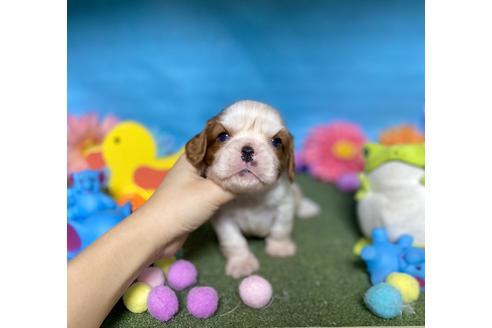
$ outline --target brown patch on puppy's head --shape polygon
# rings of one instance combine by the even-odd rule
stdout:
[[[218,116],[215,116],[207,121],[205,128],[198,134],[188,141],[185,147],[187,157],[190,163],[198,169],[204,174],[206,167],[212,164],[216,153],[221,148],[221,143],[216,139],[220,134],[227,131],[223,125],[218,122]]]
[[[287,170],[288,178],[292,183],[295,175],[295,164],[294,149],[293,136],[286,129],[282,129],[272,138],[272,142],[277,138],[281,140],[281,143],[275,148],[275,152],[279,160],[280,166],[280,173]]]

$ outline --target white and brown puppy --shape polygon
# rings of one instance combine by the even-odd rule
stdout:
[[[203,131],[188,142],[186,146],[187,159],[205,176],[223,187],[237,194],[235,199],[221,208],[211,221],[216,231],[222,251],[226,258],[226,274],[236,278],[248,275],[259,269],[259,262],[249,249],[244,235],[262,237],[266,238],[266,251],[270,256],[285,257],[295,255],[296,245],[291,237],[295,215],[305,218],[317,215],[319,211],[317,204],[303,197],[299,187],[292,183],[295,171],[293,140],[278,112],[273,108],[263,103],[245,100],[234,103],[219,114],[208,121]]]

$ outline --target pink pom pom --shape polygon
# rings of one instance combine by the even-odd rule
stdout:
[[[167,279],[169,286],[178,291],[182,290],[191,286],[196,283],[197,279],[197,271],[194,265],[190,261],[184,260],[178,260],[171,265],[168,271],[167,275]]]
[[[196,287],[191,289],[187,296],[187,306],[188,312],[197,318],[204,319],[209,317],[213,315],[217,310],[219,301],[219,297],[215,289],[211,287]]]
[[[258,309],[262,308],[267,305],[270,301],[272,297],[272,286],[267,280],[262,277],[258,275],[252,275],[242,280],[239,287],[239,291],[240,297],[244,304],[250,307]]]
[[[151,287],[153,288],[162,285],[164,285],[165,279],[165,277],[163,271],[159,268],[153,267],[149,267],[140,273],[140,274],[137,279],[137,281],[145,283]]]
[[[176,295],[173,290],[166,286],[158,286],[152,289],[148,297],[148,311],[152,316],[158,320],[163,321],[168,321],[178,312],[179,308],[179,304],[178,299]]]

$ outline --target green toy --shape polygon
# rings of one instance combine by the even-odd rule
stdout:
[[[364,145],[363,151],[365,163],[364,173],[359,174],[360,187],[355,196],[357,200],[361,200],[367,193],[370,189],[370,185],[367,174],[384,164],[390,161],[398,161],[419,167],[425,168],[425,144],[411,144],[387,146],[372,143]],[[425,176],[422,176],[420,183],[425,185]]]
[[[359,175],[360,187],[355,196],[357,203],[357,211],[359,224],[364,235],[369,239],[372,229],[383,227],[387,229],[389,238],[391,242],[398,240],[401,235],[408,234],[414,237],[415,242],[419,245],[425,245],[425,144],[407,144],[387,146],[379,144],[366,144],[363,148],[365,163],[364,171]]]

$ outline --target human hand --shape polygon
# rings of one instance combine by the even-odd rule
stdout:
[[[226,191],[210,180],[204,178],[199,175],[195,167],[190,164],[183,154],[173,167],[167,174],[164,180],[145,205],[137,211],[144,211],[147,215],[156,217],[160,223],[161,229],[172,236],[175,240],[173,249],[180,246],[188,233],[193,231],[208,220],[222,205],[231,200],[235,196],[231,193]]]

